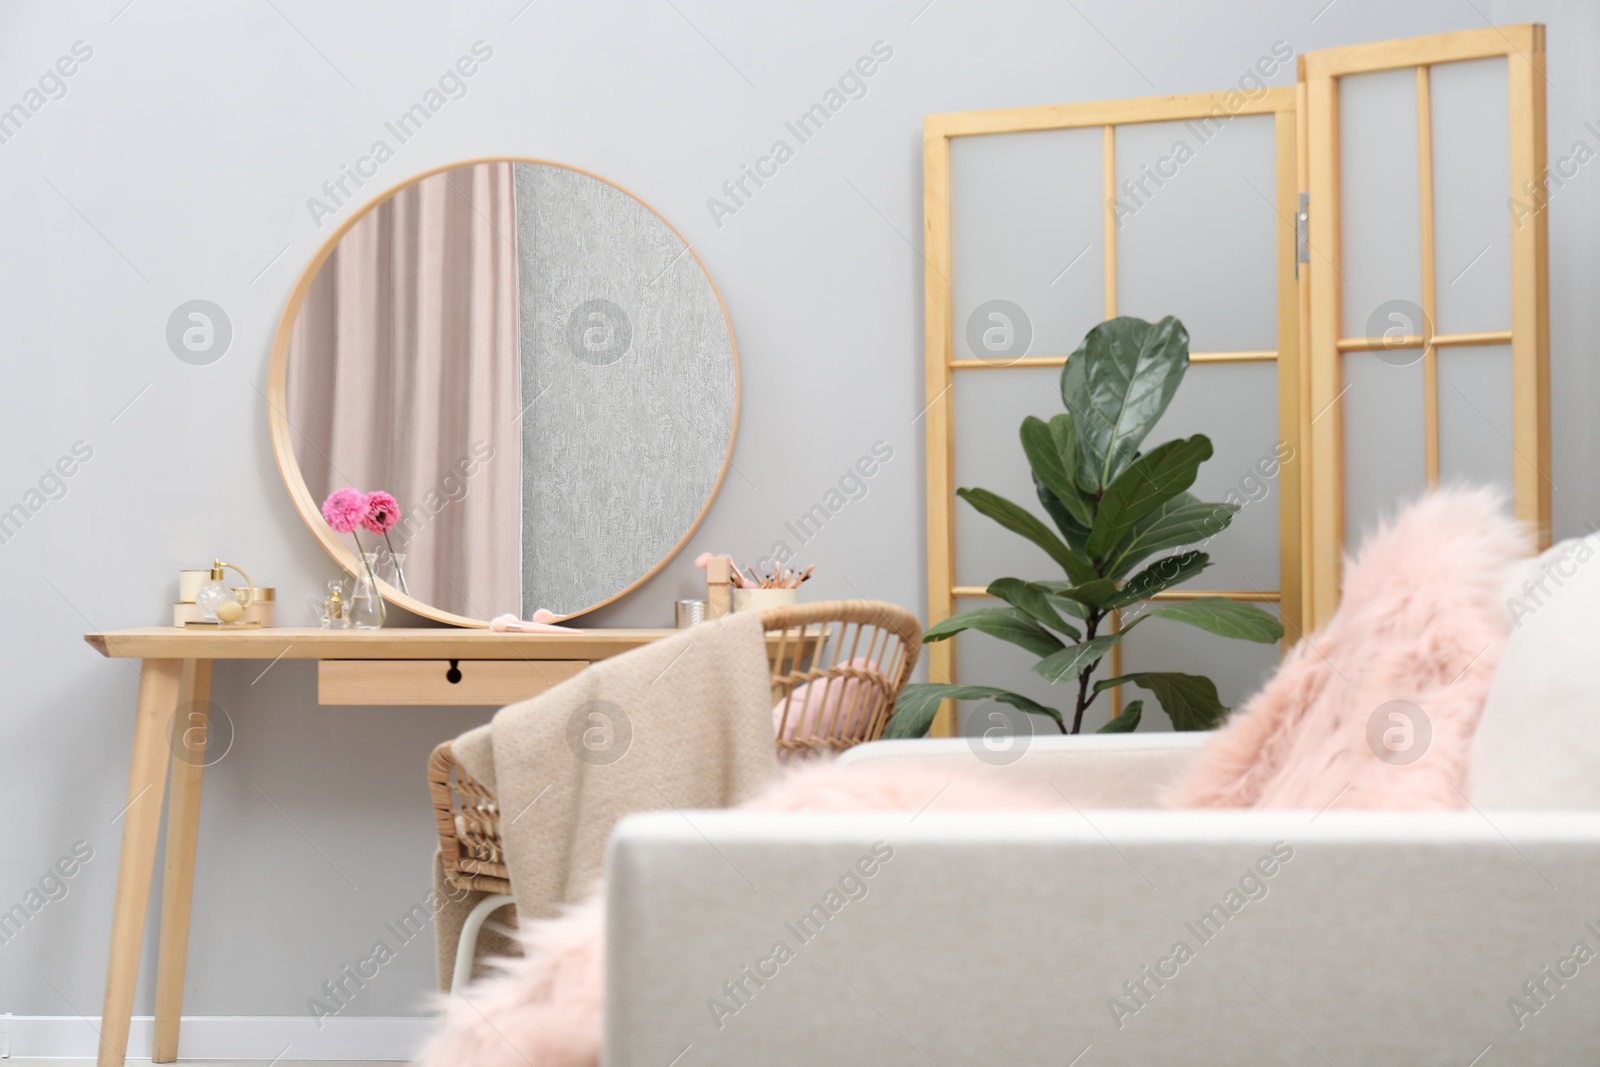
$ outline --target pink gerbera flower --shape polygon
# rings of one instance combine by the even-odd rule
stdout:
[[[360,491],[352,487],[337,489],[328,495],[322,506],[323,517],[337,533],[351,533],[365,520],[368,510],[367,499]]]
[[[365,501],[366,510],[360,524],[373,533],[386,535],[399,519],[398,501],[389,493],[384,491],[374,491],[366,494]]]

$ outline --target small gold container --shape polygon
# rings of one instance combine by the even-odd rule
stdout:
[[[233,592],[245,609],[240,621],[265,627],[275,626],[276,592],[274,587],[234,587]]]

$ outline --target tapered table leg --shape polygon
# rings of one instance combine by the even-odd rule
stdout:
[[[126,808],[122,814],[123,828],[98,1058],[99,1067],[121,1067],[125,1059],[147,908],[149,901],[170,748],[172,718],[180,694],[183,660],[143,660],[135,721]]]
[[[177,711],[179,718],[171,734],[173,742],[157,973],[153,1062],[170,1063],[177,1058],[204,767],[207,761],[209,722],[209,697],[212,669],[211,660],[185,660],[183,665]]]

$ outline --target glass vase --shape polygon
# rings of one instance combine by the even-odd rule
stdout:
[[[406,554],[389,551],[384,551],[382,566],[378,572],[378,577],[400,593],[409,595],[409,591],[405,573]]]
[[[354,587],[350,597],[349,615],[350,625],[357,629],[375,629],[383,626],[386,614],[383,600],[373,584],[373,577],[377,572],[379,561],[376,553],[362,553],[363,563],[354,576]]]

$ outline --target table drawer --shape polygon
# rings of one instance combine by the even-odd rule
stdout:
[[[325,705],[507,705],[541,693],[587,668],[588,660],[323,660],[318,666],[318,701]]]

